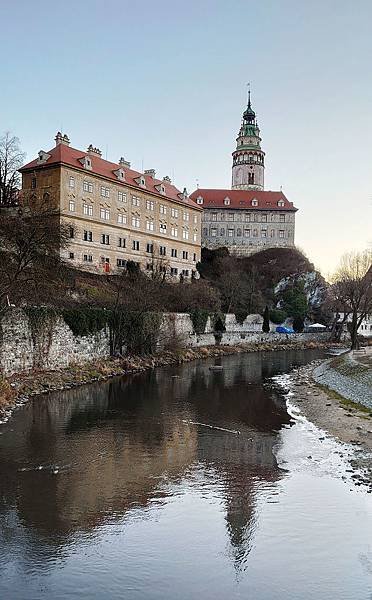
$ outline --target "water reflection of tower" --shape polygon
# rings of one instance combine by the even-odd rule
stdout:
[[[241,368],[243,363],[235,362],[237,368],[218,374],[204,374],[207,391],[204,396],[212,401],[206,403],[199,397],[193,402],[198,404],[198,418],[200,422],[210,423],[233,430],[240,430],[240,435],[228,432],[198,427],[198,457],[200,461],[214,468],[218,479],[224,488],[225,519],[230,542],[230,551],[237,570],[244,569],[245,562],[250,551],[256,525],[256,514],[257,496],[262,488],[275,483],[281,476],[273,451],[278,431],[284,423],[288,423],[289,419],[284,400],[272,391],[264,389],[255,382],[260,361],[256,359],[252,362],[256,368],[251,372]]]

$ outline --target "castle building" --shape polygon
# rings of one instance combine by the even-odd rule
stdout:
[[[261,147],[261,138],[256,116],[251,104],[250,92],[249,92],[247,109],[243,112],[242,122],[236,142],[236,148],[232,155],[233,159],[232,170],[232,189],[197,189],[190,196],[203,208],[202,223],[202,246],[210,248],[227,247],[232,255],[246,256],[267,248],[293,247],[295,232],[295,214],[297,210],[281,191],[264,191],[265,154]]]
[[[122,158],[116,164],[103,159],[100,150],[90,145],[86,151],[71,148],[68,136],[58,132],[55,139],[56,146],[47,152],[41,150],[37,158],[21,168],[23,194],[48,202],[51,207],[59,211],[61,220],[71,226],[71,239],[67,249],[60,250],[65,260],[75,267],[97,272],[117,272],[126,267],[128,261],[132,261],[150,273],[156,270],[175,278],[181,276],[189,278],[196,274],[196,263],[200,260],[201,238],[201,209],[187,194],[186,189],[182,192],[173,185],[169,177],[157,179],[153,169],[140,173],[130,168],[130,163]]]

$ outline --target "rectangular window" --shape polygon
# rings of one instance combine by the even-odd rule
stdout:
[[[89,254],[84,254],[83,257],[83,261],[86,262],[93,262],[93,256]]]
[[[159,249],[159,255],[161,256],[165,256],[166,254],[166,247],[164,246],[160,246]]]
[[[102,234],[101,237],[101,244],[108,245],[110,244],[110,239],[108,234]]]
[[[234,213],[228,213],[228,218],[227,220],[231,222],[232,221],[234,221]]]
[[[127,247],[126,246],[126,239],[121,237],[119,237],[118,240],[118,247],[123,248]]]
[[[187,230],[183,230],[183,239],[188,240],[189,238],[189,231]]]
[[[93,191],[93,183],[89,182],[85,180],[83,182],[83,191],[86,192],[92,193]]]
[[[198,217],[196,214],[194,217],[194,224],[198,224]]]
[[[262,238],[266,238],[267,236],[267,231],[266,229],[262,229],[261,232],[261,236]]]
[[[74,258],[74,254],[75,253],[71,252],[69,254],[69,259],[73,260]]]
[[[132,215],[132,226],[138,228],[140,227],[140,220],[138,216],[134,215]]]
[[[149,210],[153,211],[154,209],[154,201],[150,200],[146,200],[146,209]]]
[[[71,212],[75,212],[75,202],[72,200],[70,200],[69,203],[69,211]]]
[[[196,253],[194,253],[193,256],[193,261],[196,262]]]
[[[279,220],[281,223],[285,222],[285,214],[281,214],[280,213]]]
[[[92,235],[92,231],[84,230],[83,235],[83,240],[85,241],[92,242],[93,240]]]
[[[234,230],[232,229],[228,229],[228,237],[234,237]]]
[[[251,220],[251,215],[249,214],[245,214],[245,222],[250,222]]]
[[[279,238],[284,238],[284,230],[279,230]]]
[[[275,230],[273,229],[271,229],[270,236],[271,237],[273,238],[275,235]]]
[[[217,213],[212,213],[212,221],[217,221]]]
[[[104,220],[109,220],[110,218],[110,213],[109,209],[101,207],[100,210],[100,218]]]
[[[178,273],[178,269],[173,267],[171,267],[170,272],[172,276],[176,276]]]
[[[69,235],[70,239],[73,239],[75,236],[75,232],[74,228],[70,226],[69,229]]]
[[[244,236],[246,237],[250,237],[250,229],[244,229]]]
[[[123,213],[118,213],[117,218],[117,222],[121,224],[126,224],[127,222],[127,215]]]
[[[74,188],[75,186],[75,181],[73,176],[70,176],[69,179],[69,186],[70,188]]]
[[[171,249],[171,255],[173,258],[177,258],[177,249]]]
[[[140,205],[140,201],[139,197],[133,196],[132,197],[132,206],[135,206],[139,207]]]
[[[171,208],[171,217],[178,218],[178,209],[174,208]]]
[[[196,242],[197,242],[197,233],[194,233],[193,236],[193,241]]]
[[[188,260],[188,251],[183,251],[182,255],[184,260]]]
[[[83,203],[83,214],[89,216],[93,216],[93,206],[85,203]]]
[[[154,247],[153,243],[147,243],[146,248],[146,252],[149,253],[153,253],[154,251]]]
[[[167,212],[167,207],[165,205],[161,204],[160,204],[159,208],[160,214],[164,214],[164,216]]]
[[[188,277],[189,275],[189,270],[187,269],[182,269],[182,274],[184,277]]]
[[[160,223],[159,229],[161,234],[166,234],[167,228],[166,224],[164,224]]]
[[[105,187],[106,186],[101,186],[100,191],[101,198],[102,197],[108,198],[110,194],[110,192],[109,188]]]
[[[255,229],[253,231],[253,237],[257,237],[258,235],[258,231],[259,230]]]
[[[149,231],[154,231],[154,222],[151,220],[146,220],[146,229]]]
[[[171,227],[171,235],[174,237],[178,237],[178,229],[175,227]]]
[[[261,222],[267,222],[267,215],[263,214],[262,216],[261,214]]]
[[[211,235],[212,237],[216,237],[217,235],[217,230],[216,228],[212,228],[211,231]]]
[[[188,222],[189,220],[189,213],[185,211],[184,213],[183,211],[183,220]]]
[[[37,183],[37,182],[35,177],[34,176],[31,180],[31,189],[36,189]]]
[[[117,261],[117,267],[123,268],[126,267],[126,261],[127,260],[118,258]]]
[[[139,251],[140,247],[140,242],[138,241],[133,240],[132,245],[132,249],[136,251]]]
[[[121,202],[126,203],[127,201],[127,197],[126,193],[122,191],[118,191],[118,201]]]

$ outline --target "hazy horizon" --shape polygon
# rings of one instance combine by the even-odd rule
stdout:
[[[292,1],[256,3],[237,1],[231,3],[206,1],[142,3],[141,7],[112,0],[49,5],[44,1],[29,3],[21,0],[11,5],[0,0],[0,20],[6,24],[0,43],[4,60],[0,104],[0,132],[8,130],[19,137],[28,162],[41,150],[53,148],[55,132],[61,129],[70,136],[72,146],[84,149],[91,143],[100,148],[109,160],[117,161],[123,155],[137,169],[155,168],[158,176],[169,175],[177,186],[192,191],[197,187],[231,188],[231,157],[246,101],[246,82],[251,81],[252,103],[258,118],[266,158],[265,189],[280,190],[297,206],[296,243],[325,275],[336,267],[342,252],[370,247],[372,240],[371,225],[371,114],[372,86],[369,75],[372,52],[370,29],[372,6],[369,2],[314,2],[304,5]]]

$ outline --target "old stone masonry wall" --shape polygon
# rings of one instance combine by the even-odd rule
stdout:
[[[49,369],[64,368],[74,363],[84,363],[95,359],[109,356],[110,350],[108,333],[104,331],[92,335],[79,337],[74,335],[71,330],[61,317],[57,316],[53,318],[47,315],[39,320],[37,324],[33,324],[25,312],[19,308],[7,311],[0,324],[0,371],[6,375],[36,369]]]
[[[108,328],[93,334],[82,336],[75,335],[60,315],[41,314],[36,321],[22,309],[14,308],[8,310],[0,320],[0,373],[7,376],[36,369],[43,370],[51,370],[65,368],[73,364],[82,364],[110,356],[110,336]],[[178,347],[191,347],[212,346],[218,344],[230,346],[251,343],[273,344],[284,341],[287,336],[274,333],[274,324],[271,332],[266,334],[262,333],[262,316],[250,314],[242,324],[237,323],[235,315],[225,315],[225,332],[215,332],[210,317],[208,317],[203,333],[196,333],[190,314],[163,314],[158,337],[158,349],[163,350]],[[328,333],[324,334],[296,334],[289,337],[294,341],[306,341],[314,339],[324,341],[328,340]]]

